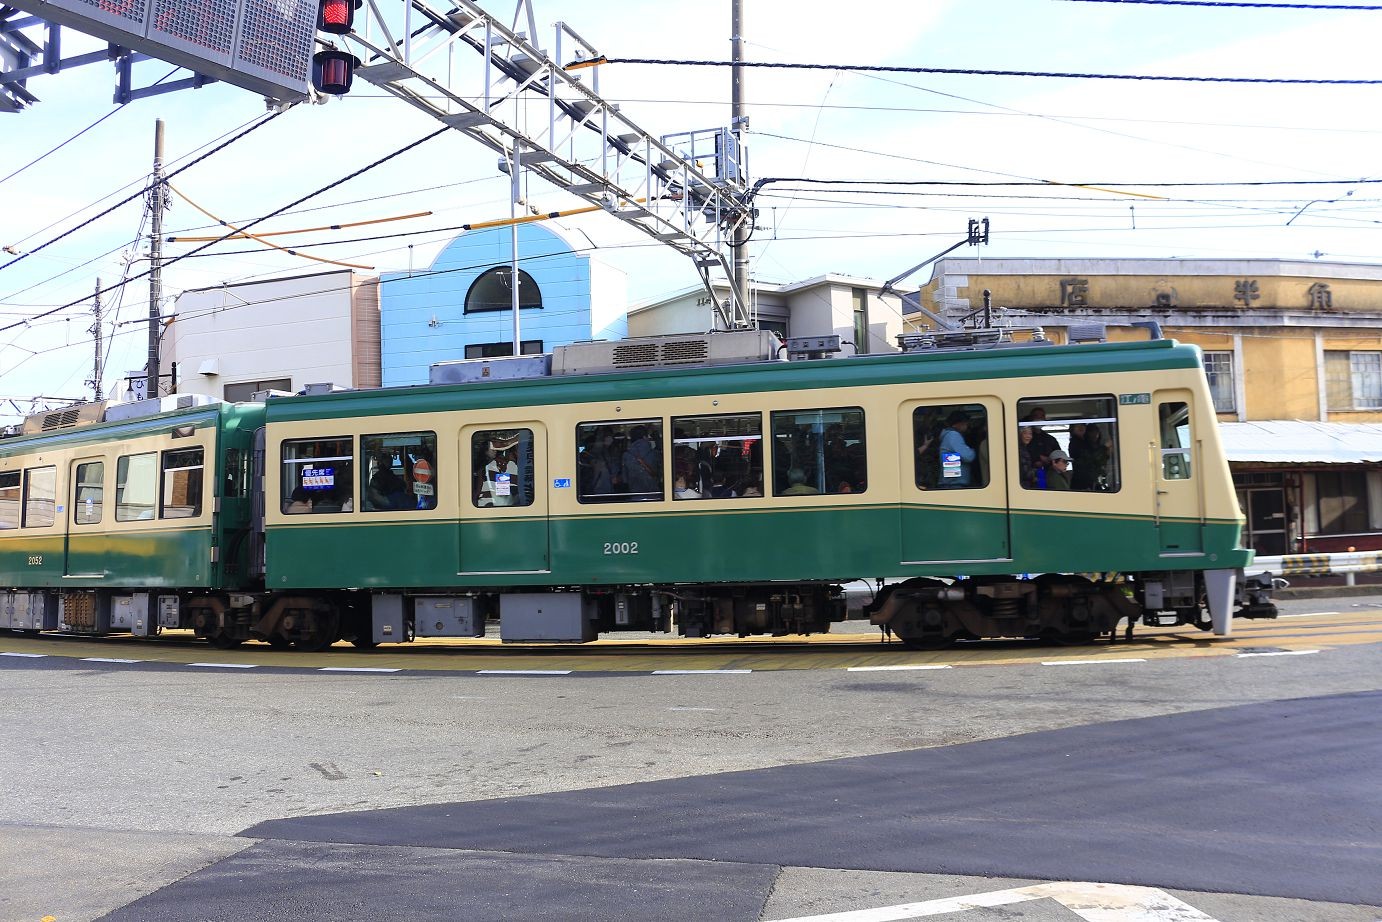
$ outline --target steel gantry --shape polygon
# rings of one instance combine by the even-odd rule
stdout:
[[[747,298],[732,285],[729,303],[716,302],[712,276],[735,277],[727,254],[736,235],[752,220],[738,134],[726,129],[656,138],[599,95],[599,52],[568,25],[558,21],[551,55],[533,43],[535,26],[530,2],[519,0],[511,28],[469,0],[456,0],[445,12],[424,0],[405,0],[402,18],[386,16],[379,0],[365,0],[363,23],[343,38],[341,50],[356,54],[361,62],[356,75],[498,153],[507,167],[532,172],[554,186],[599,207],[692,260],[718,309],[720,323],[731,330],[752,325]],[[716,164],[713,172],[702,170],[702,161]],[[528,32],[516,31],[525,20]]]
[[[753,322],[747,292],[738,287],[730,253],[752,228],[752,211],[741,138],[742,126],[656,137],[599,95],[599,52],[568,25],[558,21],[551,55],[536,44],[536,25],[530,0],[517,0],[511,27],[470,0],[449,0],[444,8],[425,0],[363,0],[359,23],[342,34],[317,34],[316,45],[360,62],[354,74],[499,154],[511,176],[533,174],[692,259],[725,329],[749,328]],[[311,0],[233,0],[238,12],[219,27],[198,18],[199,0],[129,0],[129,14],[93,13],[79,0],[9,0],[0,11],[0,110],[16,112],[37,101],[24,85],[28,77],[106,58],[124,66],[116,101],[222,80],[264,93],[272,105],[289,103],[312,95],[304,73],[302,82],[268,73],[262,63],[269,36],[282,32],[280,67],[309,53],[316,3]],[[193,70],[192,78],[131,91],[129,65],[155,56]],[[36,18],[42,14],[112,42],[108,51],[61,59],[56,24]],[[180,25],[199,35],[206,30],[225,53],[188,55],[189,37],[168,30]],[[43,47],[19,33],[37,27],[49,30]],[[731,297],[720,303],[714,282],[723,277]],[[185,23],[172,12],[192,17]]]

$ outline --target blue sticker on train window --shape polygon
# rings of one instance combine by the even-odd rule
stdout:
[[[962,474],[962,460],[960,454],[952,452],[944,452],[941,454],[942,470],[942,476],[945,478],[959,478]]]
[[[558,489],[571,488],[571,478],[553,478],[553,488]]]
[[[318,467],[304,466],[302,476],[302,486],[308,490],[329,490],[334,489],[334,467]]]

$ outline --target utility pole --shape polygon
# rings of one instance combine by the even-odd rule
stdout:
[[[517,220],[519,203],[522,192],[521,183],[522,156],[519,144],[515,141],[512,146],[512,160],[510,164],[511,182],[511,257],[510,276],[512,319],[513,356],[518,357],[521,353],[521,322],[520,318],[521,304],[519,258],[519,233]]]
[[[154,160],[148,206],[151,210],[151,225],[150,254],[148,351],[146,388],[146,398],[158,398],[161,299],[162,295],[161,273],[162,253],[162,217],[167,201],[163,177],[164,121],[158,118],[155,129]]]
[[[732,61],[731,132],[736,142],[735,158],[740,164],[744,162],[743,152],[748,125],[748,120],[745,108],[745,69],[742,65],[744,40],[743,0],[732,0],[732,22],[731,27]],[[734,313],[735,324],[748,322],[751,315],[750,309],[749,258],[747,243],[752,230],[752,213],[750,209],[737,224],[732,241],[734,298],[738,301],[739,310]]]
[[[94,336],[94,358],[92,383],[94,390],[94,399],[99,402],[103,397],[102,383],[103,379],[103,309],[100,296],[101,288],[101,280],[97,278],[93,306],[94,322],[90,331]]]

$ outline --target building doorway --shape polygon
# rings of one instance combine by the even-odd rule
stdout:
[[[1252,548],[1260,556],[1278,556],[1286,554],[1288,542],[1285,502],[1285,492],[1282,487],[1252,486],[1238,489],[1239,502],[1247,521],[1243,541],[1245,545]]]

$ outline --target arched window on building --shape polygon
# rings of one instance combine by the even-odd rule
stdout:
[[[491,311],[512,310],[511,266],[498,266],[485,271],[471,285],[466,295],[464,306],[465,313]],[[530,274],[520,268],[518,272],[519,282],[520,304],[521,309],[539,309],[543,307],[540,289]]]

